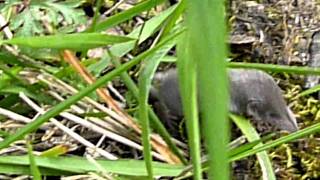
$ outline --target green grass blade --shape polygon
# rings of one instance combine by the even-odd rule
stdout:
[[[253,148],[255,146],[260,143],[262,143],[269,140],[277,134],[274,133],[272,133],[268,135],[261,138],[257,140],[252,141],[249,143],[244,144],[238,147],[233,147],[235,148],[230,149],[229,154],[229,156],[234,156],[238,154],[242,153]]]
[[[204,127],[205,140],[209,154],[209,175],[210,179],[215,179],[224,180],[229,179],[229,167],[227,159],[227,147],[229,138],[228,133],[228,96],[226,62],[226,31],[224,1],[222,0],[207,0],[203,1],[193,0],[188,0],[186,9],[187,13],[186,19],[188,31],[189,31],[188,37],[190,40],[190,55],[197,63],[197,67],[199,91],[199,95],[201,118]]]
[[[45,36],[23,37],[19,37],[8,40],[5,40],[0,43],[3,43],[17,45],[29,47],[34,48],[46,48],[61,49],[84,50],[108,45],[113,44],[126,42],[135,40],[129,37],[121,36],[117,36],[98,33],[77,33],[75,34],[62,34]]]
[[[185,38],[189,35],[186,33],[180,40],[178,46],[178,66],[179,82],[180,92],[182,96],[183,111],[185,116],[188,136],[188,142],[190,149],[190,153],[194,170],[194,179],[198,180],[202,179],[201,166],[201,152],[199,122],[197,102],[196,76],[196,68],[194,59],[190,58],[190,51],[191,51],[189,38]]]
[[[245,119],[242,117],[234,115],[230,115],[231,118],[240,129],[244,135],[245,135],[249,142],[252,142],[260,139],[259,135],[249,121],[250,120]],[[273,169],[272,164],[268,155],[266,151],[263,151],[256,154],[258,160],[261,167],[262,175],[262,179],[265,180],[276,180],[276,178]],[[256,147],[260,147],[264,144],[260,143],[256,145]]]
[[[35,130],[40,126],[51,118],[57,115],[61,112],[69,107],[76,102],[103,85],[104,85],[114,77],[127,70],[155,52],[160,48],[172,41],[175,37],[180,35],[184,31],[182,30],[168,37],[153,48],[146,51],[135,58],[129,62],[114,70],[100,78],[94,83],[80,91],[78,94],[72,96],[65,101],[62,102],[54,107],[46,113],[27,125],[22,128],[13,135],[5,139],[4,141],[0,142],[0,150],[8,146],[13,142],[24,137],[26,134],[31,132]]]
[[[148,100],[150,88],[151,88],[152,78],[160,62],[162,57],[166,55],[169,50],[173,47],[173,43],[172,43],[165,46],[152,56],[147,58],[150,60],[148,61],[142,66],[143,68],[139,78],[139,92],[140,90],[139,97],[139,119],[142,125],[142,133],[144,152],[144,158],[146,163],[146,167],[148,172],[148,176],[151,180],[153,176],[152,163],[151,147],[150,142],[150,129],[149,116],[148,112],[149,108]]]
[[[95,4],[96,7],[95,8],[94,16],[93,16],[91,25],[90,26],[87,30],[86,32],[95,32],[96,30],[95,28],[97,24],[99,16],[100,16],[100,12],[99,11],[101,8],[103,4],[102,5],[103,1],[101,0],[97,0]]]
[[[182,15],[185,10],[185,0],[181,0],[183,1],[179,1],[179,4],[178,2],[177,6],[173,12],[169,17],[164,28],[163,29],[163,36],[165,36],[171,32],[174,28],[174,26],[175,28],[178,21],[180,17],[181,18]]]
[[[35,160],[40,170],[46,169],[49,170],[64,171],[64,173],[60,173],[55,175],[68,174],[75,174],[93,172],[99,173],[101,170],[90,162],[85,158],[81,157],[48,157],[34,156]],[[107,172],[112,173],[124,175],[137,176],[146,176],[147,172],[145,166],[144,161],[138,160],[97,160],[97,163],[103,167]],[[178,165],[172,165],[164,163],[152,162],[154,169],[154,176],[177,176],[182,170],[184,166]],[[0,156],[0,167],[4,165],[12,167],[13,170],[15,166],[19,167],[25,166],[28,168],[30,164],[27,156]],[[0,168],[0,173],[10,173],[10,171],[4,172]]]
[[[249,143],[247,143],[243,145],[238,148],[231,148],[233,147],[236,140],[235,140],[228,145],[230,149],[229,154],[230,156],[233,155],[240,153],[241,153],[252,148],[258,144],[264,141],[269,140],[276,134],[273,133],[257,140],[255,140]],[[190,164],[189,166],[186,166],[182,172],[176,179],[186,179],[187,177],[191,177],[193,173],[192,172],[193,168]],[[208,160],[205,156],[205,158],[202,158],[201,165],[202,163],[202,172],[208,170]]]
[[[242,153],[237,154],[233,156],[229,157],[229,161],[233,161],[238,160],[245,157],[256,154],[257,153],[280,145],[286,143],[293,141],[300,138],[320,131],[320,123],[318,123],[306,128],[290,134],[275,140],[264,144],[263,146],[254,148],[246,151]]]
[[[21,71],[22,68],[18,67],[20,66],[16,66],[15,68],[8,68],[7,66],[0,63],[0,69],[3,73],[4,74],[5,74],[13,80],[14,80],[22,85],[26,85],[26,83],[17,75],[19,71]]]
[[[304,91],[303,91],[296,96],[296,98],[306,96],[314,93],[320,91],[320,85],[317,85],[313,87]]]
[[[28,149],[28,154],[30,165],[30,171],[33,177],[33,179],[37,180],[41,180],[41,175],[38,167],[37,166],[32,150],[32,147],[28,141],[27,145]]]
[[[296,66],[280,65],[268,64],[256,63],[252,63],[232,62],[228,62],[227,64],[228,68],[234,68],[253,69],[259,69],[265,71],[283,73],[288,73],[306,75],[320,75],[320,68],[316,68],[303,66]],[[164,61],[176,62],[176,58],[171,56],[163,58],[165,59]],[[211,58],[210,58],[211,60],[213,59]]]
[[[55,146],[47,150],[42,152],[40,155],[40,156],[49,157],[56,157],[60,155],[66,154],[68,152],[69,148],[65,145],[58,145],[56,146]]]
[[[30,171],[30,169],[29,165],[18,165],[10,164],[0,163],[0,173],[4,174],[21,175],[32,175]],[[39,168],[39,170],[42,175],[55,176],[60,175],[64,175],[69,176],[74,174],[74,173],[62,170],[58,170],[45,168]]]
[[[149,77],[147,71],[146,73],[146,69],[142,74],[139,83],[140,94],[139,95],[139,119],[142,125],[142,139],[144,158],[148,174],[149,179],[152,179],[153,175],[153,171],[151,162],[152,162],[151,148],[150,139],[150,126],[148,112],[148,93],[150,89],[150,85],[148,81]]]
[[[165,21],[174,11],[177,6],[172,6],[158,15],[152,18],[144,23],[144,27],[142,32],[138,43],[140,44],[141,43],[151,36],[157,31],[159,30],[161,26]],[[129,42],[113,45],[110,49],[111,54],[116,57],[121,57],[123,56],[132,50],[135,46],[135,42],[133,41],[129,41]],[[101,61],[93,65],[89,66],[89,70],[93,71],[94,74],[100,74],[101,71],[106,68],[110,59],[111,58],[109,54],[106,54]],[[139,33],[141,30],[142,26],[139,26],[139,27],[135,29],[130,33],[126,36],[128,37],[136,39],[139,37]]]
[[[100,22],[95,26],[95,30],[98,31],[102,31],[114,26],[118,24],[126,21],[133,18],[135,16],[144,11],[146,11],[161,3],[162,3],[166,0],[155,0],[157,1],[151,0],[147,0],[139,4],[132,8],[117,14],[107,18],[106,20]]]
[[[290,73],[306,75],[309,74],[320,75],[320,68],[305,67],[299,66],[295,66],[277,65],[270,64],[252,63],[246,63],[230,62],[232,63],[228,63],[228,67],[233,68],[237,68],[254,69],[258,69],[266,71],[274,72],[278,72],[283,73],[283,72]]]
[[[0,82],[0,91],[1,93],[14,94],[19,94],[21,92],[25,93],[28,97],[32,97],[34,99],[44,102],[50,98],[44,99],[47,97],[42,94],[37,94],[34,90],[27,86],[23,87],[12,84],[11,85],[7,87],[3,87],[1,81]]]

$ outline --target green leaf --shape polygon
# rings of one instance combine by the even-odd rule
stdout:
[[[166,0],[147,0],[135,6],[134,7],[122,12],[110,17],[105,20],[98,23],[94,29],[97,31],[102,31],[114,26],[127,20],[131,19],[136,15],[143,12],[144,11],[146,11],[159,4],[165,1]]]
[[[297,74],[301,74],[305,75],[309,74],[320,75],[320,68],[307,67],[295,66],[277,65],[271,64],[253,63],[246,63],[230,62],[229,64],[228,62],[228,67],[233,68],[255,69],[258,69],[266,71],[274,72],[278,72],[282,73],[283,72]]]
[[[230,157],[229,158],[230,161],[234,161],[257,153],[280,145],[286,143],[290,142],[295,140],[313,133],[320,132],[320,123],[318,123],[301,130],[300,130],[285,136],[270,142],[266,143],[263,145],[259,147],[254,148],[238,154],[234,155]]]
[[[304,91],[303,91],[296,96],[296,98],[306,96],[314,93],[320,91],[320,85],[317,85],[313,87]]]
[[[21,92],[25,93],[27,96],[37,100],[41,102],[48,102],[49,99],[48,98],[46,95],[37,93],[36,91],[33,91],[31,87],[24,87],[13,85],[9,85],[11,86],[1,88],[0,92],[2,93],[13,94],[19,94]],[[50,99],[51,101],[51,98]]]
[[[27,145],[28,149],[28,154],[30,165],[30,171],[33,176],[33,179],[37,180],[41,180],[41,175],[36,163],[35,158],[32,151],[32,147],[28,141]]]
[[[153,178],[152,161],[151,149],[150,140],[150,127],[148,110],[149,106],[148,101],[149,93],[153,76],[163,56],[165,56],[168,52],[174,45],[176,43],[170,43],[157,51],[155,54],[150,57],[146,57],[148,58],[148,60],[143,66],[142,72],[139,78],[139,91],[140,89],[139,98],[139,119],[142,125],[142,131],[144,159],[145,159],[147,169],[149,178]]]
[[[234,115],[230,115],[231,118],[240,129],[244,135],[245,135],[249,142],[254,142],[252,141],[260,140],[259,134],[257,133],[255,129],[248,120],[242,117]],[[258,160],[261,167],[262,175],[263,180],[275,180],[276,178],[273,169],[272,164],[268,155],[266,151],[263,151],[256,154]],[[260,143],[256,145],[256,147],[260,147],[264,144]]]
[[[15,65],[24,66],[28,66],[28,65],[23,63],[16,58],[18,57],[13,56],[13,55],[6,52],[0,52],[0,61],[8,65]]]
[[[13,19],[10,24],[11,29],[16,30],[17,30],[17,34],[16,32],[15,36],[31,36],[37,33],[41,33],[44,31],[40,23],[35,18],[34,14],[38,14],[35,12],[38,12],[39,9],[31,6],[30,8],[25,8],[25,10],[17,15]]]
[[[235,68],[252,69],[257,69],[265,71],[280,73],[288,73],[306,75],[320,75],[320,68],[316,68],[303,66],[297,66],[279,65],[271,64],[253,63],[233,62],[228,62],[227,64],[228,68],[232,68],[237,69]],[[174,57],[172,56],[168,56],[163,58],[163,62],[174,62],[178,60]],[[305,92],[306,94],[305,95],[318,91],[318,86],[314,87],[316,88],[312,88],[311,92],[307,91]]]
[[[179,40],[177,48],[178,56],[178,61],[177,65],[178,67],[178,72],[179,88],[181,95],[182,99],[183,111],[186,121],[187,132],[188,138],[188,142],[190,149],[190,155],[192,160],[192,164],[194,169],[194,179],[198,180],[202,179],[201,166],[201,149],[199,121],[198,112],[199,112],[198,108],[197,97],[197,86],[196,81],[197,77],[196,64],[195,59],[191,58],[191,49],[192,43],[189,38],[186,38],[190,35],[188,31]]]
[[[234,155],[239,154],[251,149],[258,144],[269,140],[277,134],[273,133],[256,140],[252,141],[249,143],[244,144],[238,147],[237,147],[230,149],[229,154],[229,156],[236,156]]]
[[[229,139],[228,112],[228,104],[229,100],[228,87],[228,82],[226,66],[226,55],[227,49],[225,44],[227,31],[225,19],[225,2],[222,0],[208,1],[190,0],[186,2],[186,24],[188,32],[185,41],[187,45],[186,50],[188,55],[186,56],[187,60],[195,62],[197,79],[197,86],[199,90],[199,104],[201,115],[201,121],[204,128],[205,141],[208,148],[209,162],[209,179],[225,180],[230,178],[229,172],[228,155],[227,146]],[[178,56],[178,67],[180,60]],[[200,179],[196,175],[195,179]]]
[[[8,40],[1,41],[4,43],[25,46],[35,48],[44,48],[65,49],[84,50],[94,48],[107,45],[132,41],[133,39],[128,37],[108,35],[99,33],[78,33],[76,34],[65,34],[45,36],[33,37],[19,37]]]
[[[75,174],[77,173],[100,172],[100,168],[97,167],[85,158],[81,157],[48,157],[34,156],[35,160],[41,171],[44,168],[50,170],[63,171],[70,174],[71,173]],[[146,176],[147,174],[145,167],[144,161],[136,160],[114,160],[116,161],[108,160],[97,160],[97,163],[104,168],[107,172],[119,174],[123,175],[140,176]],[[179,174],[184,166],[178,165],[173,165],[162,163],[157,162],[153,162],[154,172],[154,176],[175,176]],[[28,156],[0,156],[0,167],[5,165],[10,166],[14,169],[14,167],[21,167],[30,165],[29,161]],[[0,172],[1,173],[6,173],[11,174],[10,171],[5,172],[0,168]],[[63,175],[61,174],[55,174],[58,175]]]
[[[80,5],[80,1],[76,4],[59,3],[55,2],[44,2],[39,5],[44,5],[40,7],[46,7],[46,10],[49,11],[53,11],[52,14],[60,15],[60,14],[64,17],[65,21],[69,24],[76,23],[74,24],[79,24],[83,21],[80,20],[84,19],[84,12],[78,9],[76,9],[74,8]],[[55,19],[55,22],[58,22],[58,19]],[[56,16],[57,18],[59,17],[57,16]]]
[[[178,6],[172,6],[158,15],[149,20],[144,23],[144,27],[141,34],[139,41],[139,44],[143,42],[157,31],[165,21],[174,11],[177,7]],[[113,56],[117,57],[121,57],[123,56],[132,50],[135,46],[135,41],[130,41],[132,42],[128,42],[114,45],[110,48],[110,50]],[[109,54],[105,54],[101,61],[91,66],[89,66],[89,70],[93,71],[94,74],[99,74],[102,70],[106,68],[110,60],[110,56]],[[139,33],[141,30],[142,26],[139,26],[139,27],[135,29],[130,33],[126,36],[131,38],[135,38],[135,39],[139,37]]]
[[[40,156],[47,157],[56,157],[60,155],[65,154],[67,153],[69,149],[68,146],[64,145],[60,144],[62,145],[58,145],[51,148],[43,152],[42,152]]]
[[[30,168],[29,166],[19,165],[4,164],[0,163],[0,173],[6,174],[25,175],[27,175],[25,174],[31,175]],[[41,174],[46,175],[56,176],[59,175],[69,175],[69,176],[74,174],[67,171],[62,170],[58,170],[45,168],[39,168]]]
[[[42,20],[46,20],[50,24],[54,24],[52,25],[57,26],[63,22],[67,22],[67,25],[64,23],[63,29],[67,26],[74,26],[72,31],[74,31],[76,26],[80,25],[85,23],[85,18],[84,13],[81,9],[77,8],[82,3],[81,1],[69,3],[70,2],[60,2],[49,0],[43,0],[39,1],[30,1],[27,8],[24,8],[22,12],[13,17],[10,21],[10,28],[16,32],[15,36],[32,36],[36,34],[43,34],[45,30],[44,29],[42,24]],[[17,1],[17,3],[10,2],[6,3],[4,9],[7,11],[13,11],[8,8],[18,4],[21,5],[21,1]]]

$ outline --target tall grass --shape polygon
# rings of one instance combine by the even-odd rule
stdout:
[[[184,59],[180,59],[177,61],[188,61],[186,66],[181,68],[185,68],[181,74],[185,76],[184,81],[188,76],[191,86],[181,87],[186,93],[196,89],[192,87],[197,83],[199,88],[200,100],[200,109],[202,122],[206,145],[209,155],[210,163],[209,173],[210,179],[218,179],[220,180],[229,179],[229,171],[227,157],[227,145],[229,137],[228,133],[229,129],[227,116],[228,112],[228,92],[226,66],[226,38],[226,27],[224,13],[224,1],[220,0],[206,0],[202,1],[194,0],[188,0],[186,6],[186,21],[187,31],[185,40],[181,42],[186,46]],[[193,115],[187,116],[193,105],[187,104],[187,102],[197,104],[195,92],[190,92],[188,97],[183,92],[184,98],[191,99],[191,101],[184,100],[184,107],[189,106],[190,109],[185,108],[187,123],[194,126],[188,126],[188,134],[194,136],[189,136],[189,141],[194,142],[191,144],[191,151],[195,169],[195,175],[196,179],[200,179],[199,169],[199,150],[194,150],[199,147],[199,140],[196,119]],[[193,111],[192,115],[198,111]],[[183,88],[189,87],[189,90]]]
[[[145,21],[143,26],[136,27],[126,36],[116,36],[100,33],[127,21],[146,11],[152,11],[156,5],[163,5],[164,0],[146,0],[130,8],[114,14],[103,20],[99,20],[100,13],[95,11],[92,25],[83,33],[66,34],[60,31],[58,35],[42,36],[37,36],[39,33],[24,37],[5,38],[0,40],[1,45],[8,46],[14,45],[22,49],[26,47],[31,49],[44,48],[57,51],[67,49],[85,52],[93,48],[111,46],[101,60],[90,64],[86,68],[98,77],[113,63],[115,69],[98,78],[95,83],[87,86],[61,103],[49,103],[40,97],[47,97],[46,89],[42,85],[37,87],[44,91],[33,92],[28,83],[18,74],[22,70],[34,70],[48,73],[58,79],[62,69],[70,68],[63,63],[39,63],[37,58],[27,58],[23,51],[14,54],[0,49],[0,68],[3,72],[0,78],[0,85],[1,105],[15,100],[19,103],[17,95],[22,89],[30,97],[38,100],[40,104],[50,105],[50,110],[17,130],[15,134],[11,134],[5,130],[0,132],[1,137],[0,150],[4,149],[19,140],[31,134],[45,123],[99,88],[120,75],[127,88],[138,101],[139,107],[137,121],[142,125],[143,131],[144,161],[135,159],[111,161],[105,160],[97,160],[98,166],[93,166],[85,157],[44,157],[33,155],[31,145],[28,150],[30,156],[0,156],[0,173],[25,174],[30,174],[39,179],[41,175],[66,175],[83,174],[90,172],[100,173],[102,168],[116,177],[130,179],[139,177],[152,179],[158,176],[165,176],[176,177],[183,172],[185,167],[192,167],[188,175],[196,179],[202,179],[203,167],[201,163],[201,153],[202,149],[201,140],[203,136],[206,150],[209,155],[209,173],[210,179],[224,180],[229,178],[229,163],[246,157],[295,140],[304,136],[317,133],[320,129],[320,123],[283,137],[255,146],[263,140],[255,141],[256,137],[250,137],[255,142],[231,149],[227,149],[229,138],[229,130],[227,114],[228,94],[226,67],[260,69],[265,71],[320,75],[320,69],[301,67],[293,67],[252,63],[226,63],[226,32],[224,4],[224,0],[182,0],[177,4],[168,8],[149,20]],[[162,58],[177,43],[179,83],[183,100],[183,108],[186,120],[191,163],[189,163],[173,141],[165,128],[148,105],[148,96],[152,77]],[[153,127],[164,139],[179,162],[185,165],[176,165],[155,162],[151,153],[149,118]],[[139,76],[139,89],[128,73],[132,67],[142,67]],[[142,52],[136,49],[146,40],[153,39],[154,35],[158,35],[152,46]],[[73,84],[77,84],[77,78],[64,77],[60,80]],[[265,152],[261,156],[266,159],[265,166],[271,172],[272,168]],[[303,96],[319,90],[318,87],[298,95]],[[27,6],[41,6],[41,2],[34,1]],[[11,16],[10,4],[6,4],[8,10],[7,15]],[[120,64],[122,59],[131,59],[126,64]],[[96,10],[102,5],[102,0],[97,1]],[[10,17],[13,25],[19,18]],[[82,52],[83,61],[85,65],[88,60]],[[69,7],[61,5],[64,9],[73,12]],[[29,111],[26,115],[31,116],[35,112]],[[274,174],[270,173],[269,179],[274,179]],[[176,59],[173,55],[168,59]],[[202,121],[200,126],[199,113]],[[71,74],[75,72],[65,71]],[[12,84],[7,82],[17,82]]]

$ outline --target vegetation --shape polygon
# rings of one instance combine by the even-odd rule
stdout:
[[[316,133],[320,130],[319,100],[312,95],[319,90],[319,86],[306,90],[302,90],[301,78],[311,74],[320,76],[320,69],[294,64],[280,65],[276,62],[270,63],[261,60],[251,61],[247,57],[227,52],[227,27],[233,30],[232,2],[214,1],[182,0],[176,3],[163,0],[125,1],[113,1],[109,0],[85,1],[76,0],[62,1],[47,0],[22,1],[10,0],[0,4],[0,28],[1,32],[0,65],[0,172],[5,179],[14,177],[42,179],[53,177],[68,177],[76,179],[139,179],[143,178],[152,179],[157,177],[183,179],[191,177],[195,179],[229,179],[232,170],[229,164],[244,158],[254,163],[254,171],[251,177],[261,177],[265,179],[288,178],[319,178],[319,144]],[[300,130],[290,134],[278,136],[263,136],[261,139],[248,120],[231,114],[230,117],[248,139],[246,143],[235,141],[229,143],[229,125],[227,109],[228,99],[227,78],[226,74],[227,68],[252,68],[264,70],[272,74],[279,82],[280,87],[285,91],[285,97],[298,117]],[[186,122],[189,148],[185,143],[174,140],[152,109],[148,102],[153,76],[160,69],[166,69],[177,65]],[[202,91],[201,98],[202,125],[198,121],[197,90],[197,80]],[[269,8],[268,11],[276,21],[280,19],[277,15],[278,9]],[[248,157],[257,154],[258,163]],[[253,42],[232,43],[251,46]],[[204,135],[203,146],[200,133]],[[226,61],[228,55],[232,61]],[[276,166],[280,171],[274,172]],[[205,159],[203,153],[208,154]]]

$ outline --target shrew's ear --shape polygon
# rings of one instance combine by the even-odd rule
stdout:
[[[261,110],[262,105],[262,101],[258,99],[252,99],[248,101],[246,112],[248,116],[253,117],[257,120],[260,120],[260,115],[262,108]]]

